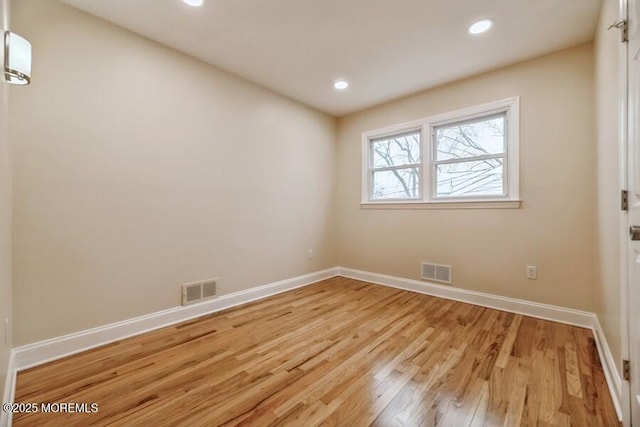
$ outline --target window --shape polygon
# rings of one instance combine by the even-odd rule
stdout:
[[[379,200],[384,199],[418,199],[420,195],[421,151],[421,131],[415,131],[404,134],[396,135],[371,140],[370,144],[371,172],[372,189],[371,194],[373,199]]]
[[[364,205],[436,207],[519,207],[518,146],[519,122],[519,98],[504,100],[369,132],[363,133],[363,189],[362,201]]]
[[[434,198],[473,197],[481,197],[490,196],[503,197],[507,195],[504,176],[507,148],[505,135],[506,111],[495,115],[485,116],[471,120],[434,127],[434,141],[435,190]]]

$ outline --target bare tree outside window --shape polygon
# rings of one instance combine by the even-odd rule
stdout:
[[[421,147],[420,131],[373,140],[370,143],[371,153],[371,163],[373,183],[372,194],[372,199],[411,199],[420,197],[419,187],[420,179]]]
[[[482,118],[474,121],[462,122],[436,127],[435,132],[436,150],[434,163],[436,167],[436,197],[490,196],[501,195],[505,194],[504,175],[504,166],[506,154],[505,128],[506,120],[506,114],[501,114]]]
[[[488,208],[501,207],[516,208],[520,206],[519,187],[519,97],[506,99],[431,116],[362,133],[362,205],[386,205],[385,208],[400,208],[423,209]]]

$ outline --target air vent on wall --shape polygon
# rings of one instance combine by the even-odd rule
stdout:
[[[425,280],[431,280],[439,282],[451,284],[452,282],[452,266],[436,264],[432,263],[422,262],[422,271],[421,278]]]
[[[216,293],[216,284],[217,278],[215,278],[199,282],[195,282],[182,285],[182,306],[198,302],[210,298],[215,297]]]

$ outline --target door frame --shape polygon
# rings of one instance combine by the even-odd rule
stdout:
[[[618,120],[619,182],[621,190],[629,190],[628,157],[629,153],[628,126],[628,103],[629,99],[628,88],[628,43],[619,43],[619,73]],[[620,242],[620,310],[621,344],[621,358],[628,360],[630,356],[630,323],[629,297],[630,288],[628,255],[630,248],[630,241],[628,233],[629,227],[629,214],[625,211],[621,211],[619,236]],[[630,383],[624,380],[620,374],[621,390],[622,419],[624,427],[631,427],[631,392]],[[628,0],[618,0],[618,20],[628,20]]]

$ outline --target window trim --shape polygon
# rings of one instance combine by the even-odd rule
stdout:
[[[363,207],[412,208],[518,208],[521,204],[519,189],[519,96],[509,98],[402,123],[362,133],[361,168],[361,203]],[[449,124],[467,121],[502,113],[506,113],[505,152],[504,157],[507,161],[504,170],[506,196],[436,197],[434,152],[435,148],[435,128]],[[371,198],[373,184],[371,162],[371,146],[370,141],[390,136],[417,131],[421,132],[421,157],[418,199],[384,199],[376,200]]]

